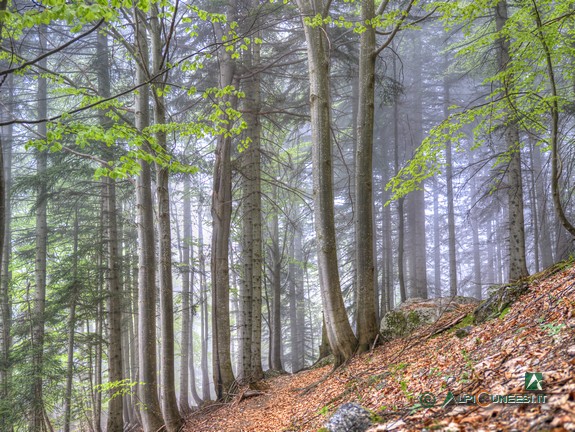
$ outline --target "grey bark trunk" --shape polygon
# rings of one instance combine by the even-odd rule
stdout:
[[[506,128],[504,136],[506,145],[510,160],[507,170],[508,196],[508,241],[509,269],[508,278],[512,282],[528,275],[525,250],[524,204],[521,165],[521,147],[518,126],[511,113],[507,114],[507,119],[504,123]],[[497,57],[499,70],[504,72],[507,68],[510,59],[509,50],[509,41],[504,35],[497,40]],[[496,28],[498,32],[502,30],[508,18],[506,0],[500,0],[496,6]]]
[[[447,140],[445,153],[446,157],[446,168],[447,206],[448,212],[447,216],[448,232],[449,273],[449,279],[450,295],[453,297],[458,295],[457,278],[457,268],[455,230],[455,217],[453,193],[453,174],[452,145],[451,140]],[[446,72],[443,82],[443,107],[444,117],[448,119],[450,100],[450,77]],[[449,63],[447,54],[444,54],[444,61],[445,71]]]
[[[279,223],[277,211],[272,215],[271,226],[271,246],[270,250],[271,266],[272,295],[270,345],[271,350],[270,361],[270,367],[272,370],[283,371],[281,355],[281,343],[282,339],[281,318],[281,263],[282,259],[280,251]],[[276,203],[278,199],[276,185],[272,186],[272,197]]]
[[[139,385],[139,397],[142,403],[141,408],[142,425],[145,432],[155,432],[164,426],[158,395],[158,383],[156,353],[156,273],[153,206],[151,186],[151,168],[146,161],[140,160],[140,172],[136,184],[136,203],[138,215],[138,248],[139,266],[138,281],[138,305],[139,381],[143,384]],[[136,72],[136,82],[141,84],[147,81],[147,71],[149,67],[148,47],[145,24],[146,18],[145,13],[135,9],[136,34],[139,60]],[[143,85],[136,96],[136,129],[142,130],[149,125],[150,120],[149,105],[149,85]],[[150,150],[148,145],[146,150]]]
[[[11,370],[10,361],[12,316],[10,294],[9,290],[11,278],[10,264],[11,254],[11,206],[10,193],[12,180],[11,179],[13,127],[10,125],[0,129],[0,148],[3,172],[0,181],[4,183],[2,199],[4,208],[0,218],[4,218],[2,242],[2,251],[0,285],[0,337],[1,341],[0,350],[0,399],[11,401],[10,392]],[[13,98],[13,76],[9,75],[4,85],[8,94],[5,100],[8,108],[12,108]],[[0,420],[0,430],[13,431],[12,421],[7,417]],[[4,8],[7,3],[4,1]]]
[[[218,400],[226,400],[229,396],[235,381],[232,367],[230,347],[229,284],[229,242],[232,204],[231,181],[231,138],[220,135],[217,139],[213,179],[212,208],[212,243],[211,266],[212,288],[212,349],[214,384]],[[234,69],[229,52],[220,51],[220,87],[225,88],[233,83]],[[220,25],[216,25],[217,39],[221,42],[223,35],[223,30]],[[233,17],[228,13],[228,19]]]
[[[167,432],[177,432],[183,423],[183,419],[178,408],[175,387],[174,322],[171,240],[170,202],[169,185],[169,168],[156,163],[156,193],[158,205],[159,264],[161,341],[161,402],[164,421]],[[150,21],[152,45],[152,61],[154,73],[158,73],[164,68],[163,41],[159,7],[157,3],[152,3]],[[165,74],[151,82],[154,98],[154,119],[157,126],[166,124],[166,109],[164,97],[165,80],[169,77]],[[155,134],[156,142],[162,152],[168,152],[166,132],[160,128]]]
[[[72,394],[73,381],[74,349],[76,318],[76,305],[79,285],[77,270],[78,242],[79,229],[78,210],[76,207],[75,212],[73,242],[73,281],[70,302],[70,311],[68,323],[68,333],[67,362],[66,384],[64,406],[64,432],[70,432],[71,420]]]
[[[357,315],[357,326],[358,352],[368,351],[378,333],[377,314],[375,309],[376,287],[374,251],[372,185],[373,187],[373,139],[374,117],[375,79],[375,28],[368,25],[361,35],[360,44],[359,69],[359,100],[356,137],[357,142],[355,172],[355,218],[356,264]],[[375,14],[374,2],[370,0],[361,1],[361,21],[372,20]]]
[[[317,240],[319,279],[327,333],[331,348],[335,358],[335,366],[340,365],[354,354],[358,343],[349,323],[340,287],[334,217],[334,204],[331,134],[328,43],[325,28],[303,25],[307,44],[308,66],[310,82],[310,100],[314,202],[314,217]],[[297,4],[303,16],[312,17],[321,12],[324,6],[320,0],[298,0]]]
[[[199,267],[200,284],[201,326],[201,359],[202,381],[202,398],[204,402],[211,400],[210,391],[208,361],[208,337],[209,331],[208,302],[206,278],[206,273],[205,258],[203,242],[203,199],[200,194],[200,201],[198,207],[198,245]]]
[[[240,289],[239,342],[240,342],[238,379],[246,381],[257,381],[264,377],[261,361],[261,351],[262,249],[261,182],[261,157],[260,153],[261,139],[261,132],[260,113],[261,107],[260,84],[260,74],[256,72],[260,62],[260,44],[251,44],[246,54],[245,67],[250,75],[245,84],[246,100],[245,99],[246,112],[244,118],[247,124],[246,134],[250,140],[249,146],[242,156],[242,186],[243,190],[242,217],[243,229],[242,248],[243,278]],[[257,29],[259,20],[255,18],[250,24]],[[259,2],[254,0],[251,5],[256,11]]]
[[[426,241],[425,212],[425,198],[424,185],[420,184],[421,189],[411,193],[409,213],[410,223],[409,231],[410,235],[411,251],[410,261],[412,288],[411,295],[415,297],[427,298],[428,294],[427,289]],[[422,66],[421,61],[422,53],[421,48],[422,42],[420,34],[416,32],[414,38],[414,86],[413,91],[415,95],[412,126],[413,133],[412,137],[414,146],[419,146],[423,138],[423,119],[422,88]]]
[[[46,294],[46,270],[47,248],[47,184],[46,180],[47,160],[47,152],[37,152],[37,167],[38,185],[36,197],[36,244],[35,267],[34,315],[32,319],[32,343],[33,351],[32,360],[34,375],[32,380],[31,399],[32,413],[29,428],[31,432],[42,432],[44,425],[43,385],[44,318]],[[38,101],[37,110],[37,115],[39,119],[47,118],[47,79],[40,74],[38,80],[37,97]],[[41,26],[39,32],[40,52],[44,52],[46,48],[46,26]],[[45,137],[47,132],[47,124],[43,122],[38,125],[38,132],[39,137]],[[38,63],[41,68],[46,68],[48,62],[44,59]]]

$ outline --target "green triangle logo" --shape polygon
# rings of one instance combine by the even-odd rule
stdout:
[[[452,392],[450,391],[449,391],[443,403],[442,404],[442,408],[443,408],[450,404],[455,402],[455,398]]]
[[[543,390],[542,385],[543,381],[543,374],[538,372],[530,373],[532,372],[525,372],[525,390],[532,391],[539,391]]]

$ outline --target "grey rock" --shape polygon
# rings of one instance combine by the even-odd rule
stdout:
[[[354,403],[343,403],[324,426],[331,432],[364,432],[370,428],[372,424],[370,417],[370,412],[361,406]]]
[[[442,314],[454,311],[461,305],[466,305],[471,304],[475,305],[481,303],[477,299],[469,297],[456,296],[454,297],[443,297],[430,299],[412,298],[407,300],[394,310],[386,313],[382,319],[380,326],[380,331],[384,339],[390,339],[407,336],[420,326],[432,323],[439,319]]]

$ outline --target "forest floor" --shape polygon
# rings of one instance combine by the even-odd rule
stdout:
[[[483,430],[552,431],[575,430],[575,268],[569,267],[550,274],[544,272],[531,278],[530,290],[498,317],[474,327],[466,337],[458,338],[452,329],[441,331],[462,316],[472,311],[474,306],[466,306],[442,317],[435,325],[423,327],[409,337],[386,342],[368,353],[356,357],[346,365],[334,371],[328,366],[277,377],[261,382],[258,388],[264,393],[247,399],[240,392],[233,402],[223,405],[209,405],[192,414],[187,421],[185,432],[215,431],[233,432],[248,431],[317,431],[343,402],[356,402],[375,413],[381,425],[376,430],[410,430],[479,431]],[[494,395],[527,394],[546,394],[545,403],[492,404],[487,407],[470,404],[443,404],[450,390],[459,402],[462,395],[474,395],[484,392]],[[525,372],[543,373],[543,392],[525,391]],[[422,408],[418,397],[425,392],[432,392],[438,404],[431,408]]]

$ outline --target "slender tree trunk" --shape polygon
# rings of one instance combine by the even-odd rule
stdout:
[[[514,115],[509,112],[505,123],[505,142],[509,156],[509,164],[507,170],[508,196],[508,217],[509,277],[509,281],[515,281],[529,274],[527,269],[525,247],[524,205],[521,166],[521,146],[517,121],[511,117]],[[499,71],[506,71],[510,60],[509,49],[510,43],[506,36],[501,36],[497,41],[497,56]],[[496,6],[496,30],[501,32],[508,18],[506,0],[499,0]]]
[[[180,249],[182,252],[181,274],[182,272],[182,318],[181,351],[180,380],[179,382],[180,390],[179,400],[180,412],[185,413],[190,412],[190,405],[188,396],[189,384],[189,371],[193,370],[193,362],[189,368],[190,361],[189,357],[190,351],[194,347],[190,347],[190,333],[194,332],[191,327],[190,320],[193,314],[192,308],[190,304],[190,274],[191,270],[190,263],[191,231],[192,231],[191,218],[190,178],[187,174],[184,178],[183,205],[183,236],[180,243]]]
[[[213,180],[212,207],[212,218],[213,222],[212,237],[211,271],[212,281],[212,351],[214,383],[218,400],[227,400],[235,382],[232,366],[230,347],[230,327],[229,304],[230,299],[229,286],[229,245],[232,203],[231,160],[231,149],[232,141],[230,136],[220,135],[217,139]],[[221,88],[229,86],[234,82],[235,66],[229,51],[219,50],[219,83]],[[234,20],[236,9],[235,0],[231,0],[227,5],[227,17],[230,22]],[[224,27],[219,23],[214,26],[218,42],[222,41],[224,36]],[[236,103],[235,98],[225,97],[224,101],[229,103],[234,107]],[[231,119],[222,119],[230,122],[227,127],[231,128]]]
[[[455,218],[453,192],[453,174],[452,145],[451,140],[447,140],[445,153],[446,155],[446,166],[447,206],[448,212],[447,216],[448,234],[449,271],[449,278],[450,296],[454,297],[458,294],[457,283],[457,269],[455,231]],[[450,94],[450,77],[446,72],[443,82],[443,107],[444,117],[447,118],[449,114]],[[446,71],[449,64],[447,54],[444,54],[444,65]]]
[[[532,154],[533,174],[535,177],[535,184],[537,201],[538,215],[539,215],[538,222],[540,237],[539,242],[541,263],[542,268],[547,268],[553,264],[552,239],[550,227],[550,222],[549,213],[547,210],[547,197],[548,195],[545,190],[545,177],[542,169],[541,152],[539,148],[534,148]]]
[[[334,203],[331,134],[328,42],[326,38],[327,33],[324,27],[303,25],[307,44],[308,64],[310,83],[310,101],[314,200],[314,218],[317,238],[319,279],[327,333],[331,348],[335,358],[334,366],[340,365],[354,354],[358,343],[350,325],[343,300],[340,284],[334,218]],[[296,0],[303,17],[312,17],[323,11],[324,5],[320,0]]]
[[[407,293],[405,281],[405,268],[404,263],[405,241],[405,221],[404,200],[403,196],[397,200],[398,222],[398,259],[397,263],[398,269],[398,276],[400,295],[400,302],[403,303],[407,298]],[[395,95],[393,105],[393,122],[394,156],[394,172],[396,176],[400,169],[399,164],[399,95]],[[398,80],[396,57],[393,55],[393,72],[394,80]]]
[[[425,198],[424,185],[421,183],[421,190],[417,190],[411,193],[410,204],[409,210],[411,223],[409,228],[411,247],[411,261],[413,290],[411,294],[415,297],[428,298],[427,286],[426,243]],[[422,42],[421,35],[415,31],[414,42],[414,87],[413,91],[415,96],[412,125],[412,137],[414,146],[419,146],[423,138],[423,110],[422,95],[423,91],[422,84],[422,64],[421,60],[422,54],[421,48]]]
[[[201,333],[201,359],[202,381],[202,398],[204,402],[211,400],[210,391],[209,379],[208,360],[208,353],[209,313],[207,291],[205,257],[203,243],[203,200],[201,195],[198,207],[198,254],[200,281]]]
[[[156,163],[156,192],[158,204],[159,265],[160,296],[161,346],[161,387],[160,387],[162,410],[167,432],[177,432],[183,423],[183,419],[178,409],[175,386],[174,321],[171,240],[170,202],[169,187],[169,167]],[[160,11],[157,3],[152,3],[150,23],[152,40],[152,56],[153,70],[157,73],[163,69],[164,65],[162,31],[160,23]],[[167,121],[165,101],[163,95],[165,88],[165,81],[169,75],[165,74],[152,82],[154,101],[154,119],[157,126],[165,125]],[[160,128],[155,134],[156,142],[162,152],[168,152],[166,132]]]
[[[361,34],[359,64],[359,101],[356,136],[357,141],[355,175],[355,202],[356,273],[357,307],[357,324],[358,352],[364,352],[368,350],[378,333],[378,329],[375,305],[376,291],[375,264],[373,246],[374,242],[373,227],[373,202],[372,198],[373,172],[373,138],[374,116],[375,80],[375,27],[368,25]],[[375,6],[373,0],[363,0],[361,4],[361,17],[362,21],[372,20],[375,15]]]
[[[32,344],[33,349],[32,368],[34,376],[31,393],[32,401],[32,414],[29,428],[31,432],[42,432],[44,427],[43,380],[44,320],[46,293],[47,230],[47,187],[46,174],[48,157],[46,152],[37,152],[37,171],[38,183],[36,199],[36,243],[35,266],[35,284]],[[38,79],[37,97],[38,101],[37,112],[38,118],[43,119],[47,117],[47,79],[41,75]],[[46,26],[41,26],[39,32],[40,52],[44,52],[46,48]],[[47,129],[46,122],[39,123],[37,132],[40,137],[46,137]],[[40,68],[46,68],[48,62],[44,59],[39,62]]]
[[[260,44],[251,44],[245,56],[245,67],[250,75],[245,82],[246,104],[246,112],[244,116],[247,126],[246,134],[250,140],[249,146],[242,156],[243,190],[242,216],[243,230],[242,247],[243,279],[240,289],[240,313],[239,326],[240,350],[239,354],[240,366],[238,374],[240,379],[250,381],[257,381],[264,377],[261,361],[261,324],[262,254],[261,177],[261,157],[260,153],[261,141],[261,132],[260,113],[261,107],[260,84],[260,75],[257,71],[260,61]],[[249,25],[254,28],[258,28],[259,20],[257,14],[252,23],[250,19]],[[259,0],[252,0],[252,6],[257,12],[259,5]]]
[[[189,349],[189,354],[187,366],[189,371],[189,387],[191,390],[192,398],[198,407],[202,402],[202,400],[197,391],[194,354],[194,324],[195,308],[196,304],[194,302],[195,285],[194,256],[194,249],[191,243],[192,241],[191,216],[191,207],[188,212],[189,214],[188,223],[189,227],[188,228],[190,248],[190,252],[191,268],[189,284],[189,332],[189,339],[188,343]],[[187,261],[189,266],[190,261]]]
[[[530,159],[530,173],[529,196],[530,202],[531,222],[533,229],[533,250],[534,258],[533,256],[535,273],[539,273],[540,269],[540,234],[539,230],[540,222],[540,216],[538,210],[538,201],[536,195],[536,185],[535,172],[533,168],[533,144],[530,139],[529,147]]]
[[[302,228],[299,224],[295,226],[294,241],[294,250],[295,268],[294,279],[296,302],[296,354],[296,371],[303,369],[305,366],[305,329],[309,328],[312,334],[311,322],[309,327],[306,326],[305,317],[304,279],[304,271],[303,236]]]
[[[436,298],[441,297],[442,292],[441,287],[441,242],[440,225],[439,221],[440,217],[439,210],[439,183],[436,179],[434,187],[434,210],[433,221],[434,243],[434,294]]]
[[[119,279],[118,243],[117,228],[116,189],[115,180],[111,178],[106,178],[106,204],[105,208],[106,216],[106,235],[108,266],[107,272],[108,302],[109,343],[108,366],[108,381],[112,384],[117,383],[123,380],[122,350],[122,290]],[[123,415],[123,400],[120,388],[116,390],[111,390],[108,412],[107,432],[122,432],[124,428]]]
[[[271,222],[271,246],[270,250],[271,254],[272,305],[271,306],[271,319],[270,346],[271,350],[270,367],[273,370],[282,371],[283,367],[281,357],[281,342],[282,338],[281,319],[281,262],[282,260],[280,251],[279,226],[279,222],[277,212],[274,212]],[[272,188],[274,201],[277,202],[277,189],[275,185]]]
[[[103,328],[104,314],[103,309],[104,287],[104,271],[98,271],[97,297],[98,301],[96,308],[95,329],[96,343],[94,355],[94,381],[93,414],[94,430],[97,432],[102,432],[102,394],[100,390],[103,381]],[[103,270],[105,267],[103,246],[104,240],[103,231],[104,233],[104,196],[105,192],[102,190],[100,204],[100,220],[99,233],[100,233],[98,253],[98,268]]]
[[[70,432],[73,378],[74,347],[76,319],[76,307],[79,285],[77,269],[79,225],[78,214],[78,208],[75,209],[73,248],[73,283],[71,288],[70,309],[70,313],[68,323],[68,331],[67,364],[66,385],[64,405],[64,432]]]
[[[120,382],[123,378],[122,353],[122,293],[119,278],[118,244],[117,229],[116,189],[115,180],[111,178],[104,178],[103,182],[104,204],[104,241],[106,245],[107,265],[108,315],[109,336],[108,367],[108,380],[111,384]],[[107,35],[99,33],[97,37],[97,56],[96,69],[98,73],[98,85],[99,95],[103,97],[110,97],[111,91],[108,45]],[[123,398],[120,393],[111,389],[108,411],[107,432],[123,432]],[[99,119],[103,128],[110,124],[109,119],[102,114]],[[109,149],[105,149],[106,157],[111,160],[114,156]]]
[[[1,342],[0,349],[0,399],[11,403],[10,389],[11,375],[10,359],[12,316],[11,310],[10,291],[11,272],[9,266],[11,258],[11,206],[10,191],[12,182],[11,177],[12,153],[13,126],[10,125],[0,129],[0,149],[2,161],[1,167],[3,171],[0,175],[0,181],[3,185],[3,192],[0,198],[3,202],[4,211],[0,210],[0,217],[3,221],[2,252],[1,256],[0,295],[0,338]],[[7,109],[11,109],[13,105],[13,76],[9,75],[4,84],[7,94],[5,101]],[[13,423],[8,417],[0,419],[0,430],[13,431]],[[0,3],[0,10],[7,5],[4,0],[3,7]]]
[[[393,256],[394,258],[392,235],[392,218],[390,206],[386,204],[390,197],[389,191],[385,190],[385,186],[389,178],[389,168],[386,156],[383,162],[384,166],[382,180],[382,186],[383,206],[382,210],[383,244],[382,262],[381,266],[382,270],[382,288],[380,304],[380,313],[381,317],[393,308],[394,290]]]
[[[139,259],[138,290],[138,318],[139,380],[141,384],[139,388],[139,397],[141,401],[141,414],[144,432],[155,432],[164,426],[158,395],[158,384],[156,352],[156,275],[153,204],[151,186],[151,167],[145,160],[139,160],[140,172],[136,184],[136,203],[138,215],[138,255]],[[146,17],[143,12],[135,9],[136,34],[138,53],[138,66],[136,70],[136,82],[141,84],[147,81],[148,59],[148,47],[145,23]],[[142,130],[149,125],[150,120],[149,105],[149,88],[144,84],[136,95],[136,126],[138,130]],[[149,151],[149,145],[144,148]]]

